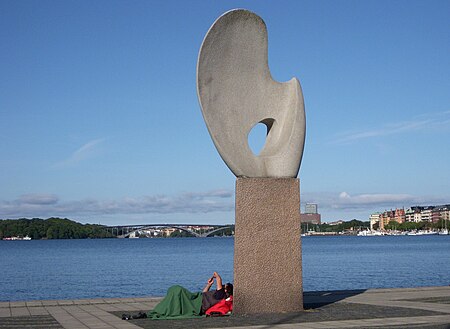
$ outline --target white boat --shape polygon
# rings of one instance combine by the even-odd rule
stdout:
[[[357,236],[381,236],[385,235],[385,233],[381,231],[375,230],[362,230],[364,231],[359,231],[357,234]]]
[[[411,231],[406,234],[409,236],[413,236],[432,235],[436,235],[439,233],[436,231],[432,231],[421,230],[417,231]]]
[[[3,240],[8,241],[12,241],[27,240],[25,241],[31,240],[31,237],[27,236],[23,237],[12,236],[14,237],[8,237],[1,239]]]
[[[436,235],[439,233],[436,231],[420,231],[423,232],[422,235]]]
[[[440,235],[449,235],[449,230],[447,229],[443,229],[437,233]]]

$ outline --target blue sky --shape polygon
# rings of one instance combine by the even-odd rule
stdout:
[[[450,203],[450,1],[444,1],[55,1],[26,1],[2,0],[0,6],[0,218],[62,216],[82,222],[107,224],[156,223],[233,223],[235,178],[218,155],[204,124],[196,94],[196,60],[204,35],[218,16],[232,8],[246,8],[260,15],[267,24],[269,36],[269,64],[273,78],[286,82],[296,75],[302,86],[306,106],[307,128],[306,143],[300,171],[301,202],[316,202],[324,221],[355,218],[366,220],[371,212],[400,207]]]

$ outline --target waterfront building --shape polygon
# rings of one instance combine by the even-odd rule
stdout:
[[[440,219],[441,215],[441,211],[439,206],[437,206],[433,208],[431,214],[431,220],[433,223],[437,223]]]
[[[421,212],[421,219],[422,221],[426,221],[431,222],[432,220],[432,215],[433,207],[429,206],[423,207],[423,210]]]
[[[408,222],[414,222],[415,216],[415,210],[412,208],[407,208],[405,211],[405,221]]]
[[[448,221],[450,220],[450,205],[446,205],[440,212],[441,216],[441,219]]]
[[[311,224],[320,225],[321,223],[321,216],[318,212],[318,208],[317,204],[310,203],[306,203],[305,208],[305,212],[300,214],[300,219],[301,223],[307,223]]]
[[[380,217],[379,226],[380,230],[384,230],[386,225],[390,224],[389,223],[392,219],[394,215],[392,210],[388,211],[386,211],[381,214]]]
[[[375,224],[380,222],[380,213],[378,212],[371,214],[369,218],[370,222],[370,230],[371,230],[375,229],[373,228]]]
[[[306,203],[305,206],[305,214],[318,214],[318,208],[317,204],[311,203]]]
[[[378,215],[379,228],[380,230],[384,230],[385,226],[389,224],[389,222],[394,221],[400,224],[406,221],[406,213],[404,209],[405,208],[398,208],[394,210],[387,210],[382,213]],[[377,214],[372,214],[370,219],[371,221],[371,229],[376,222],[377,222],[376,215]]]
[[[422,220],[422,216],[420,211],[418,211],[414,213],[414,222],[421,222]]]
[[[422,220],[422,213],[421,215],[422,210],[426,207],[416,206],[415,206],[408,208],[405,212],[405,221],[410,222],[421,222]]]
[[[394,217],[393,218],[396,222],[400,223],[400,224],[405,222],[405,212],[404,208],[400,209],[395,209],[394,213]]]
[[[450,204],[446,204],[448,205],[442,205],[434,207],[432,213],[432,220],[433,222],[437,222],[440,220],[450,220]]]
[[[319,214],[300,214],[300,217],[301,223],[307,223],[311,224],[320,225],[321,223],[321,215]]]
[[[337,220],[339,221],[329,222],[326,224],[330,225],[339,225],[344,223],[344,220]]]
[[[435,206],[414,206],[406,209],[402,208],[398,208],[394,210],[387,210],[382,213],[377,213],[371,214],[370,218],[370,226],[372,230],[375,223],[379,223],[379,229],[384,231],[384,227],[391,221],[395,221],[400,224],[404,222],[419,222],[426,221],[436,223],[440,220],[450,220],[450,203],[445,205]]]
[[[179,230],[171,227],[166,227],[161,230],[163,235],[167,237],[171,235],[174,232]]]

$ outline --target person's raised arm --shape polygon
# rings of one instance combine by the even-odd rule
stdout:
[[[209,291],[209,290],[211,287],[214,281],[214,276],[212,276],[208,281],[206,285],[203,290],[203,292],[205,292]]]
[[[216,285],[217,289],[215,290],[219,290],[223,289],[222,282],[222,280],[220,276],[217,272],[214,272],[213,277],[217,278],[216,279]]]

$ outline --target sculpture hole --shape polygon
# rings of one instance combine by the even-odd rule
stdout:
[[[271,121],[266,123],[267,120],[263,120],[252,128],[248,135],[248,144],[254,155],[258,156],[261,152],[263,150],[266,140],[268,134],[272,125],[273,121],[274,120],[269,120]]]

